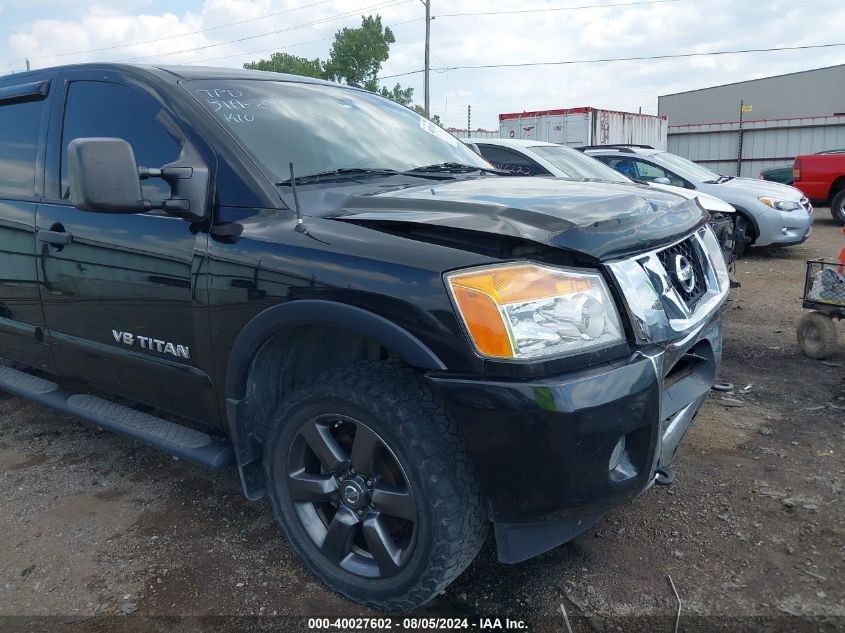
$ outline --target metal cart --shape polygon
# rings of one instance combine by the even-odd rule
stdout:
[[[804,354],[810,358],[823,359],[832,355],[837,350],[837,328],[834,319],[845,319],[845,263],[819,260],[806,261],[806,275],[802,306],[811,311],[802,318],[797,328],[798,342]]]

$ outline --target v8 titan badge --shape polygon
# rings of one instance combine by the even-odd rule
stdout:
[[[166,341],[122,331],[112,330],[113,336],[116,342],[133,347],[137,344],[142,349],[170,355],[179,358],[190,360],[190,350],[189,346],[175,344]]]

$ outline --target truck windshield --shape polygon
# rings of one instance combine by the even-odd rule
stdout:
[[[366,91],[339,86],[268,80],[204,80],[187,82],[184,87],[277,181],[290,178],[289,163],[294,163],[297,178],[337,170],[392,170],[401,171],[445,163],[466,165],[490,169],[489,164],[441,128],[403,106]]]
[[[630,180],[616,171],[597,160],[585,155],[579,151],[561,146],[545,145],[539,145],[529,148],[534,152],[551,163],[569,177],[578,178],[589,178],[617,182],[630,182]]]

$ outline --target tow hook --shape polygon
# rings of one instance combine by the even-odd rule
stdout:
[[[675,478],[675,472],[668,466],[661,466],[655,470],[655,485],[668,486],[672,484]]]

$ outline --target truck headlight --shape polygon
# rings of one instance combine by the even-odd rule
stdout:
[[[514,264],[479,268],[446,274],[445,279],[460,316],[477,351],[486,358],[529,359],[578,353],[615,344],[624,339],[617,309],[600,274],[559,269],[533,264]]]
[[[802,208],[799,202],[790,200],[785,200],[768,197],[759,197],[758,199],[764,204],[774,209],[781,211],[794,211]]]

